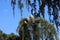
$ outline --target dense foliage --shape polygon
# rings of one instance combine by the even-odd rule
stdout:
[[[33,40],[31,39],[36,40],[58,40],[57,32],[55,28],[52,26],[54,25],[52,25],[45,20],[39,17],[37,18],[36,18],[32,20],[33,19],[29,20],[26,18],[22,19],[19,24],[18,28],[18,32],[21,38],[21,40],[23,39],[24,40]],[[54,39],[54,37],[55,37],[55,38]]]
[[[19,36],[18,36],[13,33],[9,34],[3,33],[0,29],[0,40],[19,40]]]

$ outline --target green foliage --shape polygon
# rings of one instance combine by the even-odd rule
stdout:
[[[18,27],[19,30],[18,30],[19,35],[22,35],[20,37],[22,37],[21,39],[23,39],[23,40],[28,40],[29,39],[32,40],[32,38],[31,37],[33,37],[33,40],[40,40],[40,39],[44,39],[45,38],[45,40],[47,40],[50,39],[51,40],[53,39],[53,40],[55,39],[58,40],[57,32],[56,29],[54,28],[54,26],[47,22],[47,21],[41,18],[39,18],[40,17],[34,19],[34,22],[31,22],[31,20],[30,21],[27,18],[25,18],[21,20]],[[30,27],[32,27],[32,29],[31,30],[29,30]],[[31,36],[31,34],[28,33],[32,33],[33,34],[33,36]],[[26,20],[27,24],[25,23]],[[45,36],[45,37],[42,37],[42,36]],[[27,35],[29,36],[27,37]],[[26,34],[28,34],[26,35]],[[54,37],[56,37],[54,38]],[[27,31],[27,32],[26,31]],[[26,35],[26,36],[25,35]],[[25,36],[25,37],[24,36]],[[26,38],[27,38],[27,39]]]
[[[11,34],[6,34],[2,32],[0,29],[1,32],[0,32],[0,40],[19,40],[19,36],[15,35],[14,33],[11,33]],[[2,33],[1,33],[2,32]]]
[[[11,0],[11,4],[13,11],[13,17],[15,15],[14,11],[15,11],[16,0]]]

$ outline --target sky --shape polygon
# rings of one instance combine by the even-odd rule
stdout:
[[[11,2],[10,1],[12,0],[0,0],[0,30],[1,30],[5,33],[9,34],[10,33],[15,33],[16,34],[17,33],[16,30],[19,24],[19,22],[21,19],[20,12],[17,5],[16,4],[15,13],[15,18],[13,15],[12,7],[11,6]],[[26,13],[28,13],[26,9],[24,7],[23,15],[24,13],[23,17],[28,17],[30,15]]]

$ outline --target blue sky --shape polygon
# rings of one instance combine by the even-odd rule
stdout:
[[[12,13],[12,8],[10,2],[10,0],[5,0],[7,1],[3,0],[0,0],[0,29],[4,31],[2,32],[8,33],[6,34],[12,33],[10,32],[16,33],[16,29],[18,25],[19,19],[20,21],[20,16],[18,12],[16,9],[16,13],[18,13],[18,14],[15,15],[15,19],[12,14],[13,12]]]
[[[16,34],[16,30],[18,25],[21,18],[20,17],[20,12],[17,5],[16,4],[15,12],[15,16],[14,18],[13,13],[10,1],[12,0],[0,0],[0,28],[3,32],[8,34],[13,32],[14,33]],[[26,9],[24,7],[23,15],[24,13],[23,17],[28,17],[30,15],[26,13],[28,13]]]

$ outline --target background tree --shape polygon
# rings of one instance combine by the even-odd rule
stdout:
[[[6,40],[7,38],[7,34],[3,33],[0,29],[0,40]]]
[[[14,34],[14,33],[7,34],[3,33],[0,29],[0,40],[20,40],[19,36]]]

